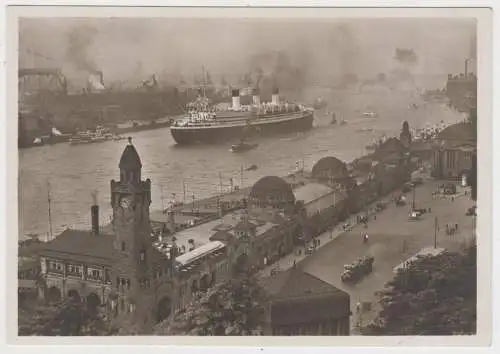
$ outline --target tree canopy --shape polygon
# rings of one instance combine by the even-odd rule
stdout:
[[[362,330],[365,335],[460,335],[476,333],[476,246],[474,245],[459,253],[446,253],[433,257],[424,257],[414,262],[404,271],[398,273],[393,280],[389,282],[381,293],[380,303],[382,308],[376,319]]]
[[[219,283],[204,293],[198,293],[194,300],[183,310],[175,314],[170,318],[158,324],[153,332],[158,335],[214,335],[218,336],[231,335],[261,335],[264,318],[263,304],[264,298],[264,293],[254,277],[244,277]]]
[[[91,311],[86,308],[85,304],[68,299],[57,303],[49,304],[40,304],[32,309],[19,308],[18,313],[18,332],[20,336],[86,336],[111,335],[114,333],[107,319],[98,311]]]

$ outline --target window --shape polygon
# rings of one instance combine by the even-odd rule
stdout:
[[[141,251],[140,254],[140,259],[143,263],[145,260],[145,256],[146,258],[145,251]]]
[[[126,249],[126,245],[124,241],[122,241],[121,244],[121,251],[125,251]]]

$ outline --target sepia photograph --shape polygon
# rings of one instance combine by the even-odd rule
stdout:
[[[422,16],[408,8],[405,15],[337,16],[333,13],[303,16],[291,9],[245,10],[235,13],[184,9],[177,17],[174,12],[119,16],[119,8],[93,16],[83,8],[57,14],[57,8],[47,8],[39,17],[31,8],[17,9],[8,34],[16,49],[8,70],[17,83],[17,95],[11,91],[11,116],[17,115],[17,144],[7,150],[18,165],[12,193],[17,193],[17,218],[11,232],[17,232],[17,254],[11,251],[10,274],[17,265],[17,298],[11,298],[18,337],[103,336],[323,336],[328,337],[457,336],[476,337],[479,333],[478,301],[491,316],[490,294],[479,298],[478,271],[479,248],[489,247],[493,235],[479,231],[478,204],[489,215],[490,186],[478,194],[478,111],[483,128],[491,125],[490,96],[481,85],[490,68],[480,70],[481,60],[478,10],[447,17],[436,8],[434,16]],[[491,173],[491,159],[483,159],[481,174]],[[490,283],[489,264],[480,273]],[[487,153],[489,136],[484,138],[481,154]],[[481,331],[491,333],[488,323]]]

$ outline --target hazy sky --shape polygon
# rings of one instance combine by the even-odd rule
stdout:
[[[189,19],[24,19],[20,21],[20,67],[60,67],[70,79],[76,80],[88,74],[82,66],[90,65],[103,71],[106,81],[129,80],[140,77],[144,78],[154,73],[181,73],[190,81],[194,74],[201,71],[201,64],[209,69],[214,78],[224,74],[230,83],[234,75],[246,72],[248,58],[253,54],[272,49],[287,51],[292,61],[307,66],[309,75],[319,77],[354,71],[361,77],[371,77],[381,72],[387,72],[397,67],[394,54],[396,48],[413,49],[419,60],[417,65],[412,69],[413,73],[445,74],[462,70],[464,59],[470,55],[470,43],[475,30],[473,21],[445,19],[382,19],[324,20],[320,21],[302,20]],[[50,59],[34,56],[33,51]]]

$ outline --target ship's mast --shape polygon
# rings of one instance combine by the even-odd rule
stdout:
[[[202,71],[203,81],[202,85],[203,89],[203,97],[206,97],[206,90],[205,92],[206,84],[206,75],[204,65],[202,65]]]
[[[47,188],[48,207],[48,215],[49,233],[49,240],[52,240],[53,235],[52,224],[52,220],[51,201],[50,186],[50,182],[47,182],[48,190]]]

